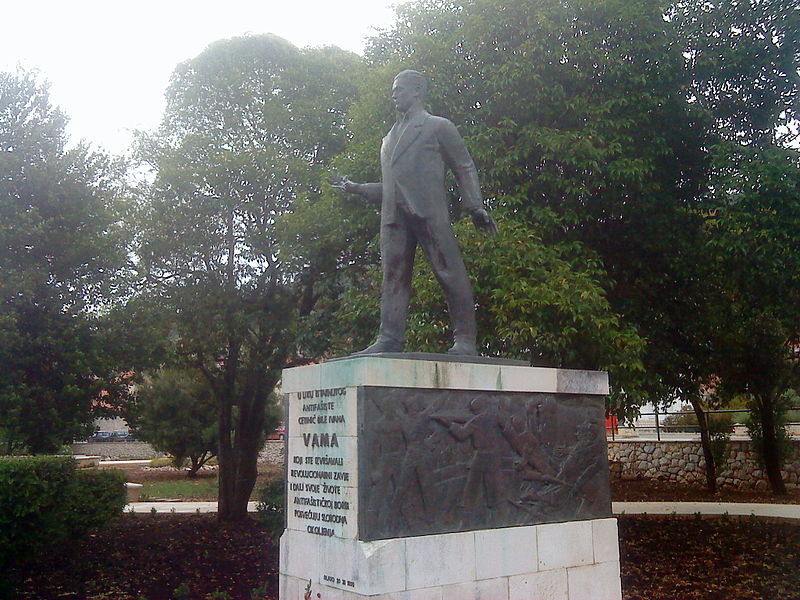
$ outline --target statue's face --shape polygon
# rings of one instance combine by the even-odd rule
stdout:
[[[403,112],[408,111],[419,97],[419,86],[411,78],[405,77],[401,77],[394,80],[392,91],[392,97],[394,101],[396,110]]]

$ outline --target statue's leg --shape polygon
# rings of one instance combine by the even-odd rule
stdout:
[[[378,339],[371,345],[357,354],[374,354],[384,352],[402,352],[404,348],[407,315],[410,298],[413,261],[417,242],[416,237],[404,221],[399,222],[381,227],[381,258],[383,274],[381,305],[381,324]]]
[[[456,241],[449,222],[434,224],[425,221],[418,232],[419,240],[432,267],[434,273],[444,292],[453,329],[454,344],[449,352],[453,354],[468,355],[477,355],[475,309],[472,288]]]

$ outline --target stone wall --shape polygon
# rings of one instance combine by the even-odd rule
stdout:
[[[76,455],[88,455],[99,456],[104,459],[141,459],[139,460],[158,458],[166,455],[155,450],[147,443],[139,441],[140,442],[79,442],[71,445],[72,453]]]
[[[285,446],[284,441],[272,440],[267,440],[259,456],[259,462],[263,463],[272,464],[283,466],[284,462],[284,456]]]
[[[644,478],[680,483],[705,484],[705,462],[699,441],[654,441],[620,440],[608,442],[608,453],[612,476],[630,480]],[[767,489],[770,485],[750,446],[750,441],[737,441],[728,442],[724,464],[717,478],[718,485],[744,489]],[[783,478],[789,488],[800,488],[800,441],[794,441],[792,450],[784,465]]]
[[[141,442],[81,442],[70,445],[73,455],[86,455],[99,456],[104,459],[149,459],[162,457],[167,455],[156,451],[147,443]],[[259,462],[282,465],[284,460],[284,442],[268,440],[259,456]]]

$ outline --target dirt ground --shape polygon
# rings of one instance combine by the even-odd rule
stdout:
[[[226,598],[230,600],[277,600],[278,542],[254,519],[236,526],[220,526],[213,515],[126,514],[103,529],[91,533],[68,548],[34,558],[31,563],[11,574],[19,585],[14,599],[116,600],[202,600]],[[751,518],[651,516],[622,515],[619,521],[623,600],[800,600],[800,523]],[[800,492],[794,491],[787,497],[776,497],[767,492],[743,492],[725,489],[713,496],[703,489],[653,481],[613,481],[612,498],[618,501],[653,501],[800,502]],[[124,467],[128,481],[141,482],[182,479],[186,473],[170,468],[153,469],[141,464]],[[281,476],[281,466],[260,465],[257,491],[263,480]],[[203,471],[199,477],[216,477],[215,469]]]
[[[800,489],[790,490],[786,496],[777,496],[770,491],[738,490],[730,488],[723,488],[713,495],[702,485],[693,486],[650,480],[642,480],[628,481],[612,480],[611,485],[612,500],[629,502],[644,501],[676,501],[699,502],[727,502],[800,504]]]
[[[216,598],[239,600],[277,599],[278,548],[276,543],[254,519],[240,525],[223,527],[216,523],[216,515],[125,514],[110,525],[85,537],[68,549],[39,558],[19,573],[19,584],[14,598],[44,600],[182,600]]]
[[[126,514],[108,526],[85,537],[69,548],[40,557],[16,574],[20,585],[13,597],[20,600],[204,600],[225,598],[229,600],[277,600],[278,543],[254,520],[225,528],[216,523],[214,515]],[[623,600],[800,600],[800,524],[759,519],[635,516],[619,517]]]

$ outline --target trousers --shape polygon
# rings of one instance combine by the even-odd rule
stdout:
[[[410,298],[413,265],[417,244],[421,246],[444,293],[455,339],[474,343],[476,335],[475,308],[472,288],[450,222],[433,224],[427,219],[411,214],[401,204],[398,208],[396,220],[390,224],[383,224],[381,228],[381,256],[383,276],[381,310],[381,322],[379,340],[402,346],[405,342],[406,325]]]

